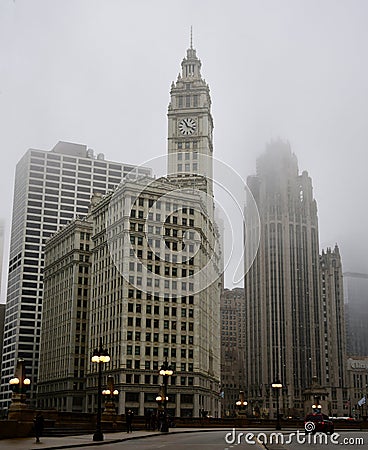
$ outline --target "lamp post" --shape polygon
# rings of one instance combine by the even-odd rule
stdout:
[[[167,357],[166,357],[164,362],[161,367],[159,374],[163,376],[163,395],[160,397],[163,397],[163,422],[161,427],[161,431],[164,432],[168,432],[169,430],[168,422],[167,417],[167,404],[168,400],[167,393],[168,378],[173,374],[173,371],[169,364],[168,365]]]
[[[107,349],[103,349],[102,342],[102,337],[100,340],[100,347],[95,349],[94,349],[91,361],[98,364],[98,380],[97,403],[97,413],[96,426],[96,430],[93,436],[93,441],[103,441],[104,437],[101,428],[101,411],[102,377],[102,364],[110,362],[110,357],[108,353]]]
[[[12,389],[12,404],[25,404],[26,400],[26,392],[31,383],[30,379],[26,377],[25,365],[25,361],[21,358],[17,362],[14,377],[10,379],[9,383]]]
[[[276,402],[276,426],[276,430],[281,430],[280,416],[279,413],[279,398],[280,390],[281,390],[283,386],[281,382],[279,380],[271,384],[273,389],[277,391]]]
[[[245,400],[245,396],[244,391],[240,391],[239,394],[239,399],[236,403],[236,405],[239,409],[239,414],[240,414],[244,413],[242,411],[244,410],[248,403]]]
[[[165,408],[165,404],[168,400],[168,398],[165,394],[165,390],[163,385],[162,385],[158,394],[156,398],[156,401],[158,405],[158,427],[159,431],[165,431],[164,429],[165,415],[166,415]]]
[[[115,390],[114,381],[114,377],[110,374],[107,379],[107,389],[102,390],[102,395],[104,396],[105,400],[105,408],[102,416],[116,415],[115,402],[115,397],[116,399],[119,393],[119,392],[116,388]]]
[[[317,396],[315,396],[315,401],[313,405],[312,404],[312,409],[314,413],[320,413],[322,409],[322,405],[320,403],[320,398]]]
[[[29,389],[31,383],[30,379],[26,377],[25,362],[22,358],[18,358],[16,366],[14,376],[8,381],[12,391],[11,402],[9,407],[8,416],[9,420],[25,420],[28,415],[33,414],[33,409],[26,403],[27,395],[27,389]]]

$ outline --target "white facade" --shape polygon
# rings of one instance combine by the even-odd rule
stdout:
[[[219,416],[219,394],[220,366],[219,305],[220,291],[218,265],[219,261],[216,230],[208,219],[206,207],[199,194],[177,189],[177,185],[169,179],[163,178],[156,180],[144,180],[134,183],[124,182],[113,195],[102,199],[91,212],[91,219],[94,225],[93,241],[92,292],[91,298],[89,351],[97,346],[101,337],[112,358],[104,373],[114,375],[116,387],[121,391],[119,409],[122,414],[128,408],[142,416],[147,409],[157,408],[155,400],[162,382],[158,374],[161,365],[166,357],[175,371],[170,381],[168,410],[175,416],[199,416],[200,409],[205,409],[215,416]],[[96,383],[96,369],[91,363],[87,377],[88,410],[93,409]]]
[[[83,145],[60,142],[50,151],[29,149],[17,165],[15,179],[12,226],[11,235],[7,297],[1,384],[0,405],[5,409],[9,404],[11,391],[8,382],[13,375],[17,359],[21,357],[26,361],[27,376],[31,379],[31,398],[33,398],[37,382],[43,286],[44,245],[48,237],[72,219],[87,214],[93,192],[105,193],[117,186],[123,177],[137,170],[135,166],[106,161],[101,153],[95,158],[92,150]],[[150,174],[150,170],[142,168],[142,175]]]
[[[97,368],[89,360],[94,348],[98,347],[101,339],[111,358],[104,368],[104,384],[108,375],[113,375],[115,385],[119,392],[119,412],[124,413],[127,407],[142,416],[146,409],[157,408],[156,398],[162,382],[158,372],[166,357],[174,370],[168,389],[168,410],[175,416],[199,416],[201,410],[205,410],[215,417],[220,415],[220,305],[222,257],[214,215],[212,178],[205,175],[212,174],[212,123],[208,86],[197,76],[196,80],[207,102],[206,106],[194,99],[198,87],[184,70],[187,78],[186,92],[194,109],[169,108],[168,176],[156,180],[149,177],[134,181],[126,180],[112,193],[104,197],[94,197],[87,221],[92,224],[91,243],[90,294],[87,300],[87,327],[89,333],[84,351],[85,370],[81,380],[86,396],[83,408],[88,413],[96,410]],[[67,380],[52,379],[51,351],[42,363],[41,398],[42,406],[79,410],[80,402],[69,388],[76,382],[71,370]],[[180,128],[169,131],[184,118],[191,118],[199,124],[192,133],[181,133]],[[53,245],[68,239],[70,230],[80,232],[75,222],[50,241],[50,258]],[[50,287],[45,295],[46,319],[52,323],[53,294],[51,278]],[[178,170],[178,141],[189,156],[181,156],[189,165],[185,174]],[[82,357],[75,354],[69,356],[69,363],[61,362],[62,367],[71,369]],[[42,337],[42,346],[57,349],[54,337]],[[75,289],[69,299],[74,305],[83,300]],[[196,69],[201,65],[192,48],[188,52]],[[47,272],[48,276],[57,260],[48,260]],[[203,128],[202,124],[209,121],[211,126]],[[75,311],[71,303],[68,311]],[[65,270],[59,259],[60,270]],[[67,384],[69,391],[61,390]],[[201,152],[207,159],[199,157]]]

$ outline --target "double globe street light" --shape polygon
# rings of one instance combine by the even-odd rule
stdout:
[[[101,427],[101,406],[102,384],[102,364],[110,362],[110,357],[107,349],[103,349],[102,338],[100,340],[100,347],[95,349],[94,349],[91,361],[98,364],[98,380],[97,403],[97,413],[96,426],[96,430],[93,436],[93,441],[103,441],[104,438]]]
[[[236,405],[239,409],[239,414],[243,414],[243,412],[245,408],[248,404],[248,403],[245,399],[245,395],[244,391],[240,391],[239,394],[239,399],[236,403]]]
[[[108,415],[116,415],[115,400],[119,394],[119,390],[115,389],[114,382],[114,377],[110,374],[107,379],[107,389],[102,390],[102,394],[105,400],[105,408],[103,414],[103,416]]]
[[[167,391],[168,380],[169,376],[173,375],[173,370],[169,364],[166,357],[164,362],[161,367],[159,373],[163,378],[163,389],[161,394],[157,397],[155,401],[162,402],[163,406],[163,420],[161,426],[161,432],[169,432],[169,427],[167,413],[167,404],[168,400]]]
[[[25,404],[26,400],[26,392],[30,385],[31,381],[27,376],[26,378],[25,361],[21,358],[19,358],[16,367],[14,377],[9,380],[10,385],[12,390],[12,402],[11,409],[18,408],[21,404]]]
[[[18,393],[24,393],[24,392],[31,383],[30,379],[28,378],[22,379],[24,380],[17,378],[19,377],[15,377],[11,379],[10,378],[9,384],[12,386],[13,392]]]

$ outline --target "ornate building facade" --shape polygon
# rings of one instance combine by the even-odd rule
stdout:
[[[343,408],[344,363],[345,353],[344,335],[341,331],[344,318],[342,289],[341,264],[338,252],[323,255],[321,260],[325,267],[321,272],[320,263],[317,208],[313,193],[312,182],[306,171],[299,174],[296,156],[292,153],[289,144],[279,141],[269,144],[265,153],[257,160],[257,175],[248,178],[248,185],[258,206],[261,226],[259,249],[253,264],[245,277],[246,321],[247,325],[246,340],[247,395],[260,409],[264,415],[274,417],[278,392],[272,390],[271,384],[279,380],[283,386],[281,394],[283,416],[304,416],[305,393],[317,381],[321,386],[329,388],[332,412]],[[338,264],[337,273],[332,267],[332,255]],[[330,274],[336,275],[336,283],[331,283]],[[253,234],[252,224],[245,231]]]
[[[73,234],[75,275],[74,301],[69,295],[70,308],[75,333],[71,335],[69,349],[69,387],[76,383],[75,374],[80,373],[83,365],[85,397],[81,404],[77,392],[61,392],[59,380],[50,380],[50,360],[42,359],[40,370],[40,389],[43,405],[92,412],[96,406],[97,371],[88,357],[99,344],[101,338],[112,359],[104,368],[104,376],[113,375],[116,388],[120,390],[118,411],[122,413],[128,408],[140,415],[157,406],[155,399],[160,389],[159,369],[166,358],[175,372],[170,378],[168,409],[175,416],[199,416],[201,410],[207,410],[213,417],[220,414],[219,384],[220,380],[220,305],[222,258],[217,227],[214,220],[213,181],[207,174],[212,173],[212,122],[208,87],[200,75],[200,61],[191,47],[182,65],[182,73],[172,88],[169,109],[168,177],[156,179],[147,177],[134,181],[126,180],[112,193],[104,197],[94,197],[90,212],[84,223],[74,222],[51,239],[48,245],[46,290],[44,299],[45,319],[51,320],[55,299],[52,287],[60,275],[52,271],[56,264],[60,270],[65,270],[65,264],[57,263],[56,259],[64,256],[56,253],[53,248]],[[84,276],[86,264],[78,247],[81,232],[85,234],[91,223],[90,270]],[[54,329],[50,322],[41,339],[42,348],[57,348],[56,333],[51,336],[46,330]],[[78,317],[83,318],[85,304],[88,334],[86,346],[82,346],[83,333],[78,331]],[[64,298],[68,297],[65,291],[59,294]]]

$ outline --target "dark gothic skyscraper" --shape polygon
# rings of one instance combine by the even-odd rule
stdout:
[[[282,396],[282,415],[304,415],[304,390],[310,388],[314,378],[324,387],[329,384],[326,372],[332,364],[339,364],[336,360],[331,361],[326,349],[327,340],[344,338],[337,334],[336,319],[330,321],[326,337],[324,323],[324,304],[322,300],[322,290],[319,249],[317,206],[313,194],[312,182],[306,171],[299,174],[297,159],[286,142],[277,141],[268,145],[265,152],[257,161],[257,175],[248,178],[248,185],[258,206],[261,224],[259,249],[255,260],[245,278],[246,317],[247,327],[245,365],[247,372],[246,378],[248,399],[255,404],[265,415],[274,413],[275,401],[270,384],[279,379],[283,385]],[[329,304],[336,300],[330,296],[325,301]],[[344,353],[345,345],[339,345],[339,351]],[[252,234],[251,226],[247,232]],[[333,406],[329,399],[331,411]]]

